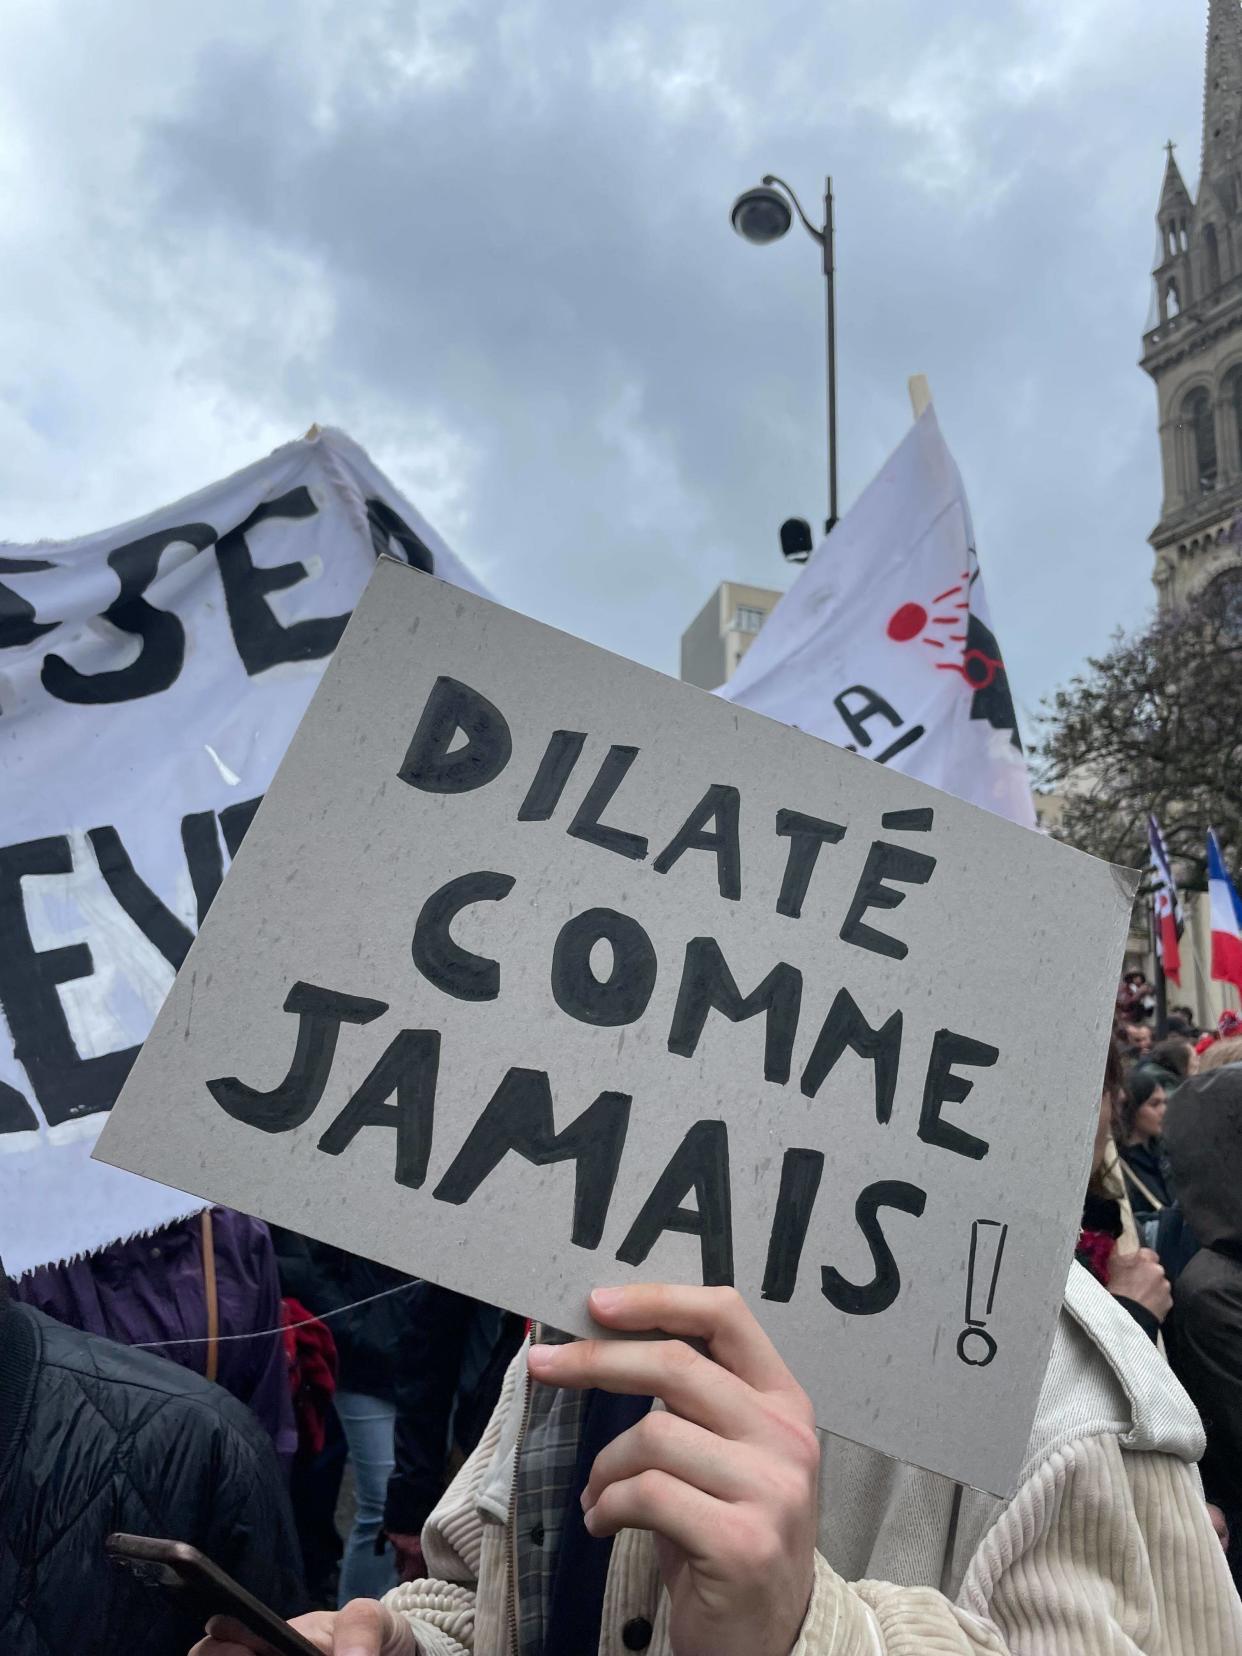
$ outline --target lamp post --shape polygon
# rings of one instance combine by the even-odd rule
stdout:
[[[824,531],[829,534],[838,520],[837,493],[835,271],[834,205],[831,176],[825,182],[823,226],[818,228],[809,220],[792,187],[774,175],[765,175],[760,186],[744,191],[734,203],[730,217],[735,231],[754,245],[766,245],[783,237],[792,226],[794,211],[811,238],[820,244],[826,288],[827,388],[829,512]],[[782,541],[786,556],[802,562],[809,555],[810,545],[791,550],[797,539],[796,533],[786,534],[800,524],[800,520],[791,520],[782,527]]]

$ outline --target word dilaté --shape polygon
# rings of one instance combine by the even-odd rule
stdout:
[[[631,1095],[605,1090],[558,1134],[549,1077],[543,1070],[510,1067],[430,1194],[454,1206],[468,1201],[510,1152],[537,1166],[572,1161],[576,1178],[571,1241],[590,1250],[601,1242],[630,1126]],[[704,1283],[734,1281],[728,1125],[723,1120],[699,1120],[689,1126],[616,1251],[618,1261],[637,1267],[666,1230],[699,1237]],[[555,939],[549,968],[552,997],[560,1011],[583,1024],[610,1027],[629,1025],[645,1016],[656,983],[657,957],[649,935],[633,916],[597,906],[569,917]],[[442,1036],[437,1030],[401,1028],[318,1141],[320,1151],[337,1156],[365,1126],[395,1131],[394,1180],[411,1190],[423,1187],[431,1156]],[[713,1010],[732,1022],[764,1016],[764,1079],[778,1086],[789,1082],[802,1002],[802,973],[778,961],[749,993],[740,989],[716,938],[701,936],[687,941],[666,1047],[671,1055],[693,1058]],[[277,1088],[263,1093],[234,1076],[207,1082],[213,1098],[233,1118],[271,1134],[290,1131],[307,1123],[324,1098],[343,1025],[373,1023],[390,1010],[387,1002],[299,981],[289,989],[283,1009],[299,1018],[291,1069]],[[485,787],[502,773],[513,755],[509,725],[494,704],[456,679],[437,679],[400,768],[400,780],[425,793],[464,794]],[[504,902],[518,883],[512,874],[483,868],[460,874],[425,898],[414,927],[410,954],[419,973],[445,995],[462,1002],[491,1002],[501,995],[502,962],[465,949],[452,937],[452,922],[473,905]],[[902,1053],[903,1017],[899,1009],[873,1026],[844,986],[829,1006],[798,1079],[802,1094],[813,1098],[847,1049],[873,1065],[876,1120],[890,1122]],[[839,1309],[859,1316],[884,1311],[898,1294],[901,1274],[877,1216],[884,1207],[921,1217],[927,1193],[909,1181],[882,1178],[866,1186],[854,1204],[855,1219],[870,1251],[874,1275],[866,1283],[851,1282],[830,1266],[821,1268],[821,1291]],[[991,1067],[1000,1057],[997,1047],[949,1029],[939,1029],[925,1061],[918,1135],[925,1143],[976,1161],[988,1155],[988,1142],[942,1116],[944,1106],[964,1102],[974,1084],[957,1069]],[[797,1146],[784,1151],[762,1287],[765,1299],[790,1300],[824,1169],[824,1152]],[[900,961],[908,945],[863,920],[869,912],[895,909],[907,895],[889,882],[924,886],[936,868],[933,856],[877,839],[841,920],[840,938],[860,948]],[[738,901],[742,887],[738,789],[714,783],[650,866],[665,874],[690,850],[715,855],[721,897]],[[638,750],[613,745],[587,788],[567,833],[626,858],[646,860],[647,838],[602,820]],[[774,827],[790,843],[775,908],[794,919],[800,915],[822,845],[840,842],[845,826],[782,809]],[[584,732],[554,731],[518,812],[518,821],[547,821],[565,792],[586,739]],[[927,832],[931,810],[893,812],[881,820],[890,831]],[[601,941],[611,949],[607,977],[596,975],[592,953]]]

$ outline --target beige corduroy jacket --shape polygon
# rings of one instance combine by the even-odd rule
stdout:
[[[1164,1361],[1133,1320],[1088,1273],[1074,1265],[1018,1491],[1005,1503],[832,1437],[823,1438],[820,1533],[813,1598],[792,1656],[1182,1656],[1242,1656],[1242,1611],[1208,1518],[1196,1466],[1204,1442],[1197,1414]],[[423,1538],[428,1565],[441,1578],[397,1588],[386,1601],[414,1626],[424,1656],[513,1656],[511,1546],[506,1523],[525,1388],[524,1354],[518,1355],[485,1436],[427,1523]],[[626,1530],[614,1545],[604,1604],[600,1656],[626,1656],[622,1630],[642,1620],[651,1624],[650,1656],[670,1656],[667,1610],[648,1534]]]

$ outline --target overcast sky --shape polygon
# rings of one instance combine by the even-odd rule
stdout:
[[[1197,177],[1206,0],[629,0],[216,0],[211,6],[7,0],[0,18],[0,539],[72,535],[126,520],[246,464],[316,421],[340,425],[367,448],[503,602],[673,673],[680,634],[721,577],[785,584],[775,534],[784,516],[824,517],[822,283],[816,249],[801,232],[763,251],[740,242],[728,224],[733,196],[768,170],[785,176],[816,209],[827,170],[838,193],[841,489],[847,506],[907,429],[907,375],[925,371],[971,498],[985,580],[1016,698],[1027,710],[1151,605],[1149,532],[1161,502],[1153,388],[1135,365],[1148,306],[1164,139],[1174,137],[1192,191]]]

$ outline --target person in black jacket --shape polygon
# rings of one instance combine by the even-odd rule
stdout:
[[[286,1616],[304,1608],[297,1544],[280,1469],[270,1440],[248,1409],[216,1385],[162,1359],[70,1328],[13,1300],[0,1264],[0,1652],[17,1656],[182,1656],[202,1628],[202,1609],[142,1583],[106,1557],[103,1543],[110,1532],[123,1531],[190,1542],[276,1611]]]
[[[1183,1215],[1200,1246],[1176,1279],[1170,1354],[1174,1369],[1202,1416],[1208,1445],[1200,1469],[1208,1499],[1224,1510],[1233,1539],[1229,1556],[1236,1583],[1242,1584],[1242,1061],[1206,1069],[1179,1088],[1167,1127],[1167,1150],[1174,1171]]]

